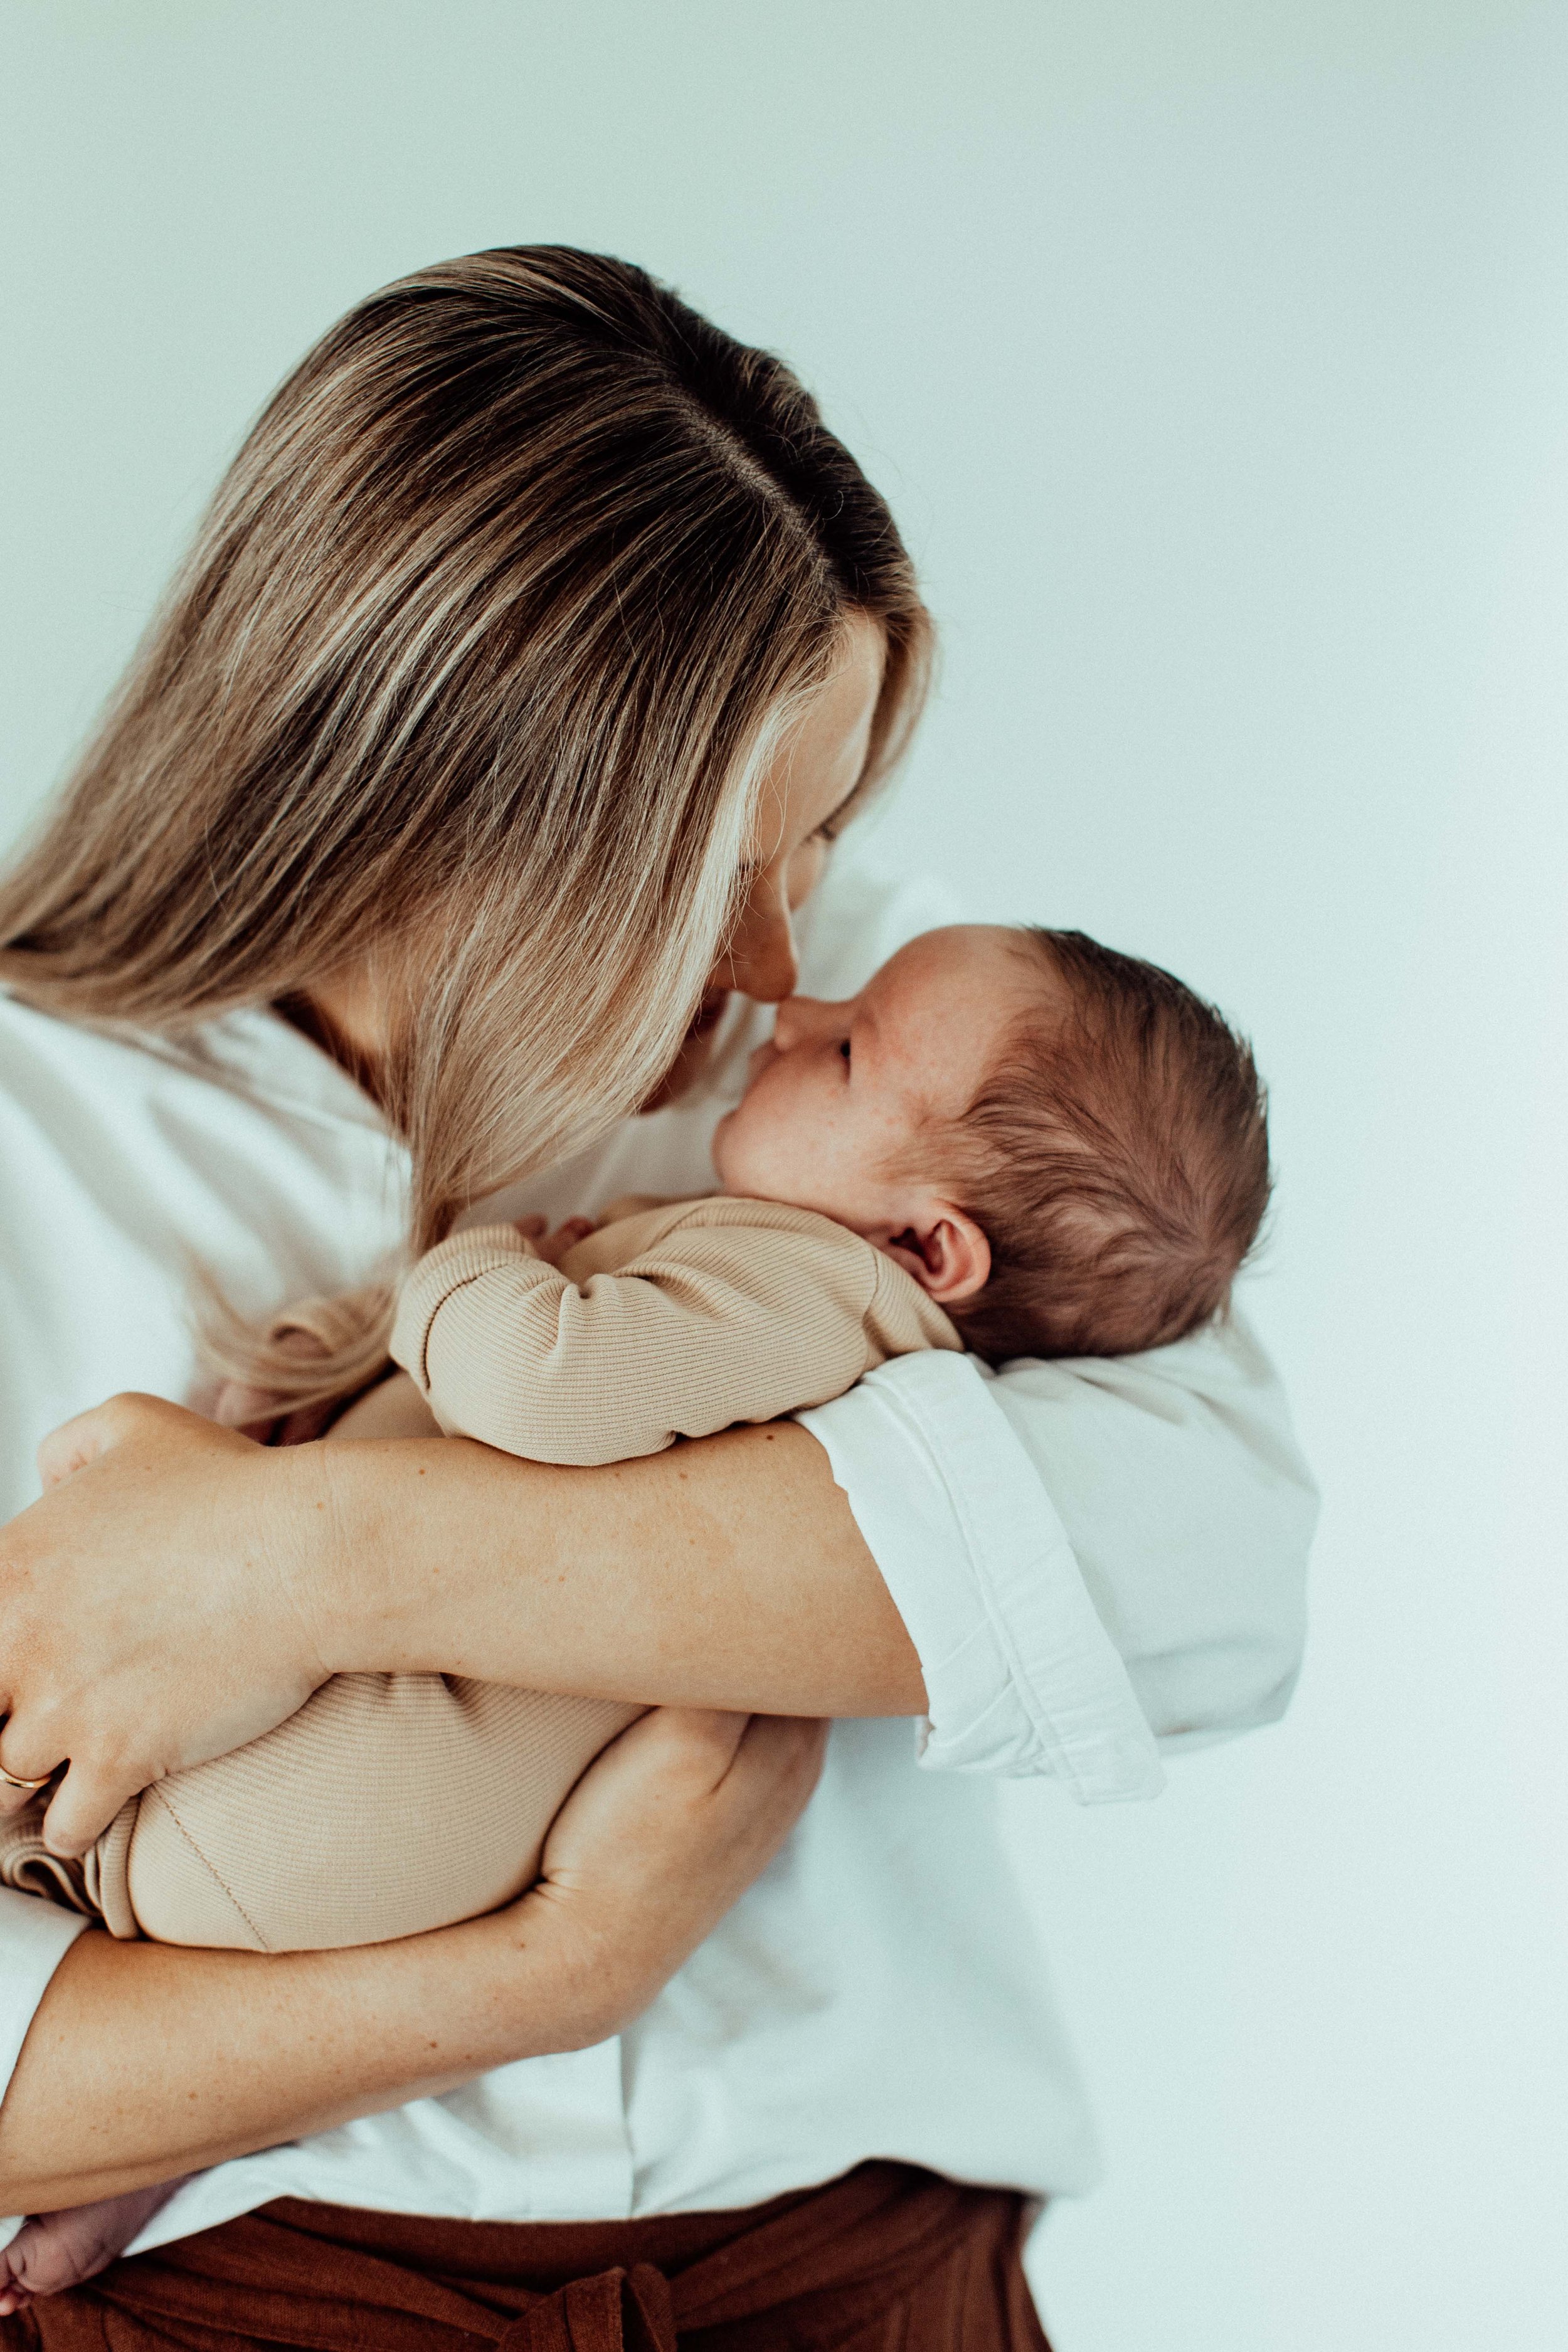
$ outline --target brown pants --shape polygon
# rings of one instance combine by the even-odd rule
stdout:
[[[628,2222],[535,2225],[468,2223],[363,2212],[289,2200],[110,2268],[89,2284],[40,2303],[0,2326],[2,2352],[247,2352],[256,2347],[310,2347],[318,2352],[1047,2352],[1020,2264],[1025,2201],[1016,2192],[963,2187],[908,2165],[875,2161],[828,2185],[751,2209]]]

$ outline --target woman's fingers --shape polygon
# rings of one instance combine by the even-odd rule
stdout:
[[[97,1758],[84,1765],[70,1764],[52,1796],[44,1821],[44,1840],[50,1852],[62,1857],[78,1858],[87,1854],[125,1804],[154,1778],[139,1759],[126,1759],[116,1766]]]
[[[679,1832],[691,1809],[709,1801],[732,1769],[752,1718],[741,1713],[658,1707],[643,1716],[606,1748],[584,1777],[552,1826],[542,1859],[542,1874],[558,1881],[620,1861],[623,1849],[647,1848],[650,1839]]]
[[[37,1778],[69,1763],[50,1803],[44,1832],[52,1850],[68,1856],[83,1853],[130,1796],[164,1774],[247,1743],[293,1713],[324,1675],[275,1547],[275,1529],[288,1519],[300,1456],[281,1457],[180,1408],[150,1397],[121,1396],[77,1418],[45,1442],[39,1457],[48,1491],[0,1530],[0,1686],[8,1703],[0,1762],[15,1778]],[[26,1795],[0,1790],[7,1812]]]
[[[51,1851],[63,1856],[80,1856],[125,1804],[153,1776],[132,1759],[106,1750],[55,1777],[69,1761],[68,1734],[48,1728],[54,1711],[45,1706],[33,1716],[9,1719],[0,1738],[0,1769],[10,1780],[0,1783],[0,1809],[9,1817],[30,1804],[54,1781],[45,1817],[44,1835]],[[12,1781],[29,1782],[27,1787],[13,1787]]]
[[[726,1840],[738,1843],[748,1855],[782,1841],[808,1798],[819,1773],[826,1727],[812,1721],[664,1706],[648,1712],[618,1738],[586,1773],[552,1828],[543,1858],[544,1874],[556,1879],[609,1865],[659,1867],[658,1850],[686,1845],[715,1863]]]
[[[826,1726],[795,1719],[664,1708],[640,1718],[591,1767],[559,1815],[546,1843],[541,1884],[515,1908],[520,1918],[549,1913],[554,1931],[574,1944],[581,1977],[599,1990],[599,2029],[610,2032],[639,2011],[776,1854],[805,1806],[820,1773]]]
[[[35,1801],[60,1759],[47,1760],[23,1736],[16,1736],[8,1721],[0,1720],[0,1818],[10,1818]]]

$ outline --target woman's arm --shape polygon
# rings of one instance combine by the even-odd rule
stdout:
[[[49,1817],[60,1851],[79,1851],[136,1788],[272,1727],[337,1667],[429,1666],[586,1692],[827,1714],[930,1713],[926,1765],[1059,1777],[1085,1801],[1152,1794],[1161,1783],[1152,1734],[1188,1742],[1272,1719],[1285,1704],[1301,1653],[1303,1571],[1316,1505],[1276,1377],[1238,1317],[1152,1356],[1113,1363],[1016,1366],[997,1379],[942,1350],[898,1358],[796,1427],[733,1432],[634,1464],[593,1470],[540,1469],[458,1442],[265,1450],[154,1399],[120,1399],[68,1425],[44,1450],[65,1484],[0,1532],[0,1704],[10,1703],[0,1765],[33,1776],[75,1759]]]
[[[637,2014],[772,1856],[811,1791],[821,1756],[820,1726],[668,1711],[642,1718],[588,1774],[550,1832],[542,1883],[509,1910],[442,1932],[360,1950],[273,1956],[180,1950],[86,1933],[67,1953],[37,2014],[0,2112],[0,2212],[41,2211],[119,2193],[446,2089],[489,2068],[531,2054],[591,2045]]]
[[[644,1459],[590,1469],[538,1465],[459,1441],[322,1448],[334,1518],[360,1532],[320,1584],[311,1639],[336,1672],[366,1670],[363,1650],[382,1671],[443,1671],[585,1696],[825,1717],[918,1715],[925,1704],[918,1658],[821,1446],[791,1423],[732,1431]]]
[[[588,2039],[562,2001],[548,1953],[507,1950],[492,1921],[392,1945],[344,1952],[258,1956],[117,1942],[100,1931],[80,1937],[60,1965],[31,2027],[0,2115],[0,2210],[41,2212],[117,2194],[447,2088],[489,2065],[552,2046],[527,2031],[534,2021],[556,2020],[559,2048]],[[455,2023],[447,1991],[466,1980],[471,2012]]]
[[[157,1778],[261,1736],[335,1671],[432,1670],[581,1694],[816,1717],[919,1713],[924,1698],[915,1652],[820,1445],[792,1424],[733,1432],[634,1463],[588,1470],[528,1465],[459,1439],[267,1449],[155,1399],[123,1397],[68,1425],[43,1450],[48,1474],[62,1482],[0,1532],[0,1686],[13,1717],[0,1737],[0,1765],[32,1778],[72,1761],[48,1816],[49,1841],[61,1852],[83,1852],[130,1795]]]

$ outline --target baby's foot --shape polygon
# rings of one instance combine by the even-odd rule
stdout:
[[[96,2275],[119,2255],[183,2183],[175,2179],[113,2198],[30,2218],[9,2245],[0,2250],[0,2317],[10,2316],[36,2298],[58,2293]]]

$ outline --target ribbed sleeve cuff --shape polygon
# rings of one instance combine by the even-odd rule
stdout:
[[[458,1290],[510,1260],[536,1258],[532,1245],[510,1224],[470,1228],[453,1234],[420,1259],[405,1278],[400,1290],[389,1351],[395,1360],[414,1378],[422,1393],[428,1397],[429,1382],[426,1355],[430,1328],[442,1306]]]

